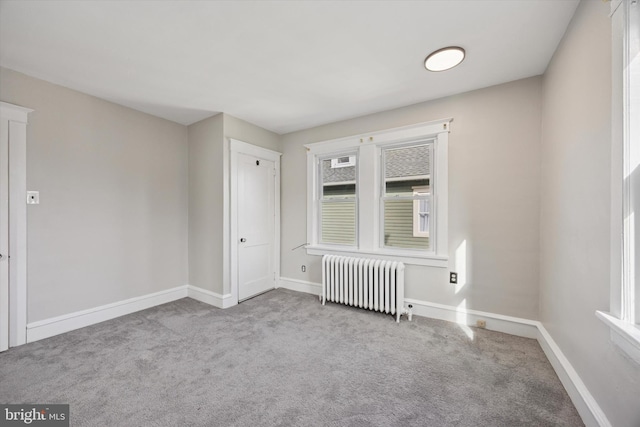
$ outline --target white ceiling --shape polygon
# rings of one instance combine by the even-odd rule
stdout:
[[[544,72],[575,10],[578,0],[362,1],[85,1],[0,1],[0,65],[45,80],[187,125],[222,111],[280,134],[537,75]],[[429,52],[448,45],[464,46],[468,56],[460,66],[444,73],[429,73],[422,65]]]

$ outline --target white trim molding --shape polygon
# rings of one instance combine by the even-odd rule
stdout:
[[[106,321],[177,300],[188,297],[221,309],[228,308],[237,304],[233,299],[231,294],[220,295],[214,292],[190,285],[184,285],[177,287],[92,308],[30,323],[26,327],[26,341],[29,343]]]
[[[3,123],[2,127],[7,129],[9,186],[8,190],[9,208],[8,222],[9,248],[9,274],[8,305],[2,308],[2,324],[9,324],[8,339],[7,343],[0,343],[0,350],[10,347],[18,346],[27,343],[27,201],[26,197],[27,135],[28,115],[35,110],[0,101],[0,117]]]
[[[29,343],[88,326],[150,308],[163,304],[187,297],[188,295],[188,285],[183,285],[178,287],[109,304],[56,317],[34,322],[27,324],[27,342]]]
[[[308,246],[306,249],[308,255],[315,255],[320,256],[327,255],[336,255],[358,257],[366,256],[368,258],[388,260],[403,262],[406,264],[428,266],[442,268],[448,268],[449,264],[448,256],[435,256],[423,257],[417,256],[409,251],[395,251],[391,252],[360,250],[338,249],[325,245],[317,245],[315,246]]]
[[[28,124],[28,114],[35,110],[24,107],[0,101],[0,111],[3,118],[7,120],[12,121]]]
[[[345,150],[361,146],[386,144],[395,142],[399,140],[410,140],[418,138],[422,138],[428,135],[436,135],[440,133],[449,133],[453,118],[444,118],[442,119],[420,123],[358,135],[354,135],[336,139],[307,144],[304,146],[315,154],[328,154]]]
[[[565,356],[541,322],[533,320],[480,311],[414,299],[406,298],[405,303],[410,306],[414,315],[448,321],[456,323],[469,332],[471,326],[475,327],[477,320],[486,320],[486,329],[537,340],[567,392],[583,421],[587,427],[611,427],[610,422],[569,361]],[[317,295],[321,294],[322,284],[290,278],[280,277],[280,287],[296,291]]]
[[[508,316],[458,307],[436,303],[413,299],[405,298],[405,305],[412,305],[412,309],[413,314],[425,317],[453,322],[461,325],[470,326],[476,326],[478,320],[483,320],[487,323],[485,329],[528,338],[537,338],[537,330],[539,322],[527,319]]]
[[[624,321],[609,313],[600,311],[596,311],[596,316],[611,328],[611,340],[627,354],[632,359],[637,363],[640,364],[640,328],[636,325]]]
[[[306,144],[307,154],[307,243],[306,249],[308,255],[323,255],[327,254],[355,256],[374,254],[409,264],[444,268],[448,267],[448,179],[449,133],[451,129],[452,118],[438,120],[326,141]],[[380,158],[384,149],[392,146],[398,147],[413,143],[427,143],[433,146],[432,179],[432,228],[431,233],[432,248],[428,251],[384,247],[383,216],[381,200],[383,165]],[[327,156],[352,154],[357,152],[358,162],[361,167],[357,167],[356,224],[356,242],[351,246],[323,244],[320,240],[320,171],[319,162]]]
[[[239,249],[238,203],[239,199],[238,188],[238,154],[250,155],[273,162],[275,170],[274,183],[274,230],[273,241],[274,245],[273,270],[273,287],[277,287],[278,278],[280,274],[280,181],[281,153],[231,138],[229,138],[230,162],[229,166],[230,184],[229,210],[229,243],[224,245],[225,253],[229,253],[229,271],[231,302],[229,306],[237,304],[239,300],[238,249]]]
[[[411,305],[412,313],[419,316],[442,320],[449,321],[467,326],[476,326],[476,320],[486,320],[486,329],[529,338],[537,338],[538,321],[461,308],[453,306],[429,302],[415,299],[405,298],[405,306]],[[321,295],[323,286],[319,283],[284,277],[281,277],[279,281],[279,287],[305,293],[316,295]]]
[[[640,364],[640,273],[640,267],[637,256],[640,239],[639,219],[633,214],[640,208],[640,200],[637,196],[638,191],[637,178],[640,173],[637,167],[639,147],[638,116],[640,105],[638,98],[640,91],[637,80],[640,68],[634,60],[638,55],[638,46],[633,40],[640,31],[640,5],[628,0],[616,0],[611,4],[612,44],[611,179],[610,252],[610,302],[608,312],[596,310],[595,315],[610,328],[611,342],[626,354],[632,360]]]
[[[237,301],[233,299],[233,294],[227,294],[223,295],[204,289],[190,285],[187,285],[187,296],[198,301],[211,305],[215,307],[223,309],[231,307],[237,304]]]
[[[307,293],[320,296],[322,292],[322,288],[320,283],[318,283],[296,279],[288,278],[284,277],[280,277],[278,283],[278,287],[300,292]]]
[[[566,390],[583,421],[587,427],[612,427],[605,414],[576,371],[541,322],[536,322],[538,327],[538,335],[537,339],[544,352]]]

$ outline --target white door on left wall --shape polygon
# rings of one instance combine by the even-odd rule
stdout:
[[[9,256],[8,252],[9,248],[9,139],[9,121],[1,120],[0,125],[0,351],[8,350],[9,344]]]

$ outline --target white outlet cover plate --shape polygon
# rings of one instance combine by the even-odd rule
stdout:
[[[27,191],[27,204],[39,204],[39,192],[37,191]]]

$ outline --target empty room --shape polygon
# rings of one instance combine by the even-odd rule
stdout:
[[[0,425],[119,426],[558,426],[639,427],[640,415],[640,223],[633,213],[640,208],[640,6],[636,0],[230,1],[32,1],[0,0]]]

